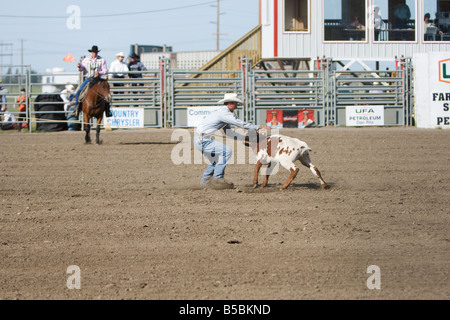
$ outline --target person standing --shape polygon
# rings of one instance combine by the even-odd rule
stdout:
[[[377,6],[375,6],[374,9],[374,14],[373,18],[374,26],[374,39],[375,41],[379,41],[379,35],[382,27],[384,23],[382,18],[380,14],[380,8]]]
[[[142,71],[147,71],[147,69],[144,65],[140,60],[140,58],[137,54],[133,53],[131,57],[131,61],[128,64],[128,68],[130,72],[129,77],[135,79],[139,79],[143,77],[142,75]],[[137,83],[133,83],[133,86],[141,86],[142,84]]]
[[[76,93],[76,100],[75,104],[76,108],[74,112],[76,112],[75,116],[78,117],[80,111],[79,100],[79,96],[82,91],[87,84],[95,78],[99,77],[103,79],[107,79],[107,72],[108,72],[106,60],[102,57],[98,55],[100,51],[95,44],[89,51],[91,53],[91,57],[86,57],[82,62],[77,64],[78,70],[86,74],[86,78],[84,81],[79,87]],[[110,103],[106,101],[106,109],[105,111],[106,117],[113,117],[110,109]]]
[[[6,112],[7,108],[7,100],[6,95],[8,94],[8,90],[2,86],[2,81],[0,78],[0,122],[3,121],[4,113]]]
[[[67,83],[64,90],[61,91],[60,96],[64,102],[64,111],[67,113],[73,104],[72,100],[73,100],[75,90],[73,85],[69,83]]]
[[[26,89],[22,88],[18,97],[16,101],[19,105],[18,110],[19,111],[18,118],[18,131],[21,132],[22,128],[28,128],[28,126],[26,122],[27,116],[27,108],[30,104],[30,102],[26,95]],[[26,123],[21,123],[24,122]]]
[[[112,75],[113,80],[114,79],[124,79],[126,75],[127,74],[124,73],[129,71],[127,64],[123,62],[125,56],[123,52],[119,52],[121,53],[116,54],[117,59],[111,63],[109,71]],[[115,82],[114,81],[113,86],[118,87],[123,87],[124,85],[125,84],[119,82]]]
[[[204,157],[208,159],[210,163],[202,175],[200,184],[203,186],[209,186],[210,184],[214,187],[227,188],[233,188],[235,184],[224,181],[225,169],[232,155],[232,149],[218,141],[211,138],[216,131],[222,130],[229,136],[243,140],[245,137],[230,129],[232,125],[245,129],[257,131],[261,129],[271,129],[266,126],[261,127],[238,119],[234,112],[242,102],[235,93],[227,93],[218,103],[223,104],[223,106],[204,117],[202,121],[196,129],[194,133],[194,147],[201,152]]]
[[[411,12],[409,7],[406,3],[405,0],[400,0],[400,1],[396,6],[393,11],[395,19],[395,28],[398,29],[407,29],[411,16]],[[406,41],[407,39],[407,35],[405,31],[401,31],[400,35],[400,39],[396,39],[399,40]]]

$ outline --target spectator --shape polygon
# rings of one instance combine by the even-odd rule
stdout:
[[[131,57],[131,61],[128,64],[128,68],[130,72],[134,72],[129,74],[129,77],[135,79],[142,78],[142,72],[138,72],[141,71],[147,71],[146,67],[140,62],[140,58],[137,54],[133,53]],[[133,83],[133,86],[138,86],[143,85],[138,83]]]
[[[74,87],[72,84],[68,83],[65,87],[65,88],[61,93],[60,95],[62,99],[64,102],[64,111],[67,113],[72,105],[74,105],[74,102],[72,102],[74,95],[74,91],[75,93]]]
[[[354,40],[358,41],[362,40],[363,35],[365,27],[361,22],[359,18],[360,17],[355,16],[353,21],[350,24],[350,29],[353,31],[349,31],[350,33],[350,40]]]
[[[8,90],[2,86],[2,81],[0,78],[0,121],[2,121],[5,113],[7,109],[7,100],[6,95],[8,94]]]
[[[20,95],[17,99],[16,101],[19,105],[18,109],[19,113],[18,117],[18,121],[17,128],[18,126],[18,131],[21,132],[22,128],[28,128],[28,126],[26,122],[27,120],[27,107],[31,106],[30,105],[30,101],[28,97],[27,99],[26,92],[26,91],[23,87],[20,91]],[[20,123],[23,122],[25,123]]]
[[[382,18],[380,14],[380,8],[377,6],[375,6],[374,9],[374,15],[373,19],[374,25],[374,39],[375,41],[379,41],[379,35],[382,27],[384,23]]]
[[[351,22],[350,27],[356,29],[365,29],[365,27],[361,22],[359,18],[360,17],[355,16],[353,21]]]
[[[431,37],[431,40],[435,40],[435,35],[437,34],[441,35],[443,34],[442,30],[439,30],[435,24],[430,21],[430,14],[428,13],[427,12],[424,16],[424,30],[423,28],[424,36],[424,40],[426,41],[430,39]],[[431,28],[435,30],[435,32],[431,33],[427,32],[430,30],[427,28]]]
[[[113,79],[121,79],[125,78],[126,74],[123,73],[129,71],[127,64],[123,62],[125,56],[123,52],[119,52],[121,53],[116,54],[117,60],[113,61],[110,66],[109,73],[111,73]],[[115,82],[113,84],[114,87],[123,87],[125,83]]]
[[[407,29],[408,27],[408,23],[411,17],[411,14],[409,6],[405,3],[405,0],[400,0],[399,2],[394,9],[393,13],[395,18],[394,21],[394,25],[396,29]],[[398,38],[398,36],[396,40],[401,40],[403,41],[407,40],[407,36],[405,31],[404,33],[404,31],[400,33],[400,39]]]

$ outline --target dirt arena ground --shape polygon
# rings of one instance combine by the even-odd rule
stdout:
[[[270,179],[268,189],[252,189],[253,164],[229,164],[226,177],[236,188],[232,190],[214,190],[199,188],[198,181],[207,164],[174,164],[171,159],[172,150],[179,145],[172,141],[173,130],[163,129],[102,131],[103,145],[84,145],[83,132],[37,133],[1,132],[0,139],[2,160],[0,180],[1,209],[0,222],[0,299],[60,299],[242,300],[377,299],[450,299],[450,183],[450,131],[408,128],[329,128],[282,130],[281,133],[300,138],[312,147],[312,159],[331,188],[322,191],[318,180],[304,166],[288,190],[278,191],[289,173],[283,169]],[[72,274],[67,268],[73,265],[80,267],[80,289],[69,289],[66,282]],[[367,280],[373,274],[366,272],[371,265],[379,266],[380,289],[368,289]]]

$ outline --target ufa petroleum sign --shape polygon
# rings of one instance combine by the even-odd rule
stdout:
[[[346,106],[346,126],[384,126],[384,106]]]
[[[422,53],[414,55],[414,63],[415,103],[415,116],[417,127],[426,128],[435,128],[450,129],[450,53],[446,52],[432,52],[428,53]]]

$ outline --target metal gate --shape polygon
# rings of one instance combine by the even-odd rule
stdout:
[[[348,106],[359,106],[364,107],[379,106],[384,108],[384,125],[389,126],[398,126],[411,125],[413,122],[413,95],[412,66],[411,59],[401,59],[397,61],[397,66],[395,71],[333,71],[332,77],[333,81],[333,101],[336,126],[346,126],[346,112]]]
[[[199,71],[170,69],[170,60],[162,57],[159,69],[143,72],[143,78],[127,78],[121,79],[109,78],[114,107],[135,108],[144,109],[144,127],[188,127],[188,111],[190,107],[216,106],[225,93],[234,92],[244,101],[244,106],[238,108],[238,115],[240,119],[260,125],[266,124],[267,110],[313,110],[316,126],[346,126],[346,110],[348,106],[383,106],[385,125],[391,126],[414,125],[414,107],[413,68],[411,59],[399,59],[394,71],[336,71],[332,69],[333,59],[320,59],[315,70],[265,70],[252,67],[252,59],[248,58],[241,59],[239,70],[231,71]],[[8,109],[16,118],[16,122],[26,123],[30,126],[50,121],[39,117],[34,107],[40,103],[35,101],[39,94],[44,93],[45,81],[32,81],[31,66],[9,66],[0,66],[2,72],[3,86],[7,91]],[[27,102],[27,113],[25,119],[19,119],[16,101],[22,87],[26,90]],[[45,75],[49,77],[55,76],[51,84],[62,89],[66,84],[66,80],[58,78],[61,74]],[[7,74],[7,69],[13,67],[22,69],[24,73]],[[73,73],[75,85],[81,81],[80,73]],[[59,90],[51,94],[59,95]]]
[[[0,101],[1,117],[0,121],[2,125],[2,128],[4,124],[6,129],[8,125],[14,124],[17,126],[29,126],[31,103],[30,100],[30,81],[31,67],[28,65],[0,65],[0,96],[5,99],[5,102]],[[25,95],[24,103],[26,107],[26,112],[24,113],[19,112],[18,107],[19,106],[18,97]],[[21,93],[22,89],[25,90],[25,94]],[[13,69],[18,70],[13,74]]]
[[[266,120],[266,114],[268,110],[313,110],[315,123],[319,126],[323,126],[329,124],[332,109],[330,107],[328,95],[329,90],[328,85],[329,85],[327,69],[311,70],[273,70],[251,69],[247,74],[248,106],[248,121],[254,122],[258,124],[265,124]]]
[[[165,99],[165,105],[167,108],[165,122],[166,126],[175,127],[187,127],[188,111],[188,107],[213,106],[218,106],[217,102],[222,99],[225,93],[233,92],[237,93],[239,97],[245,97],[244,86],[244,79],[242,70],[234,71],[195,71],[173,70],[167,69],[167,75],[165,79],[167,85]],[[239,118],[243,119],[246,110],[241,107],[237,110]]]

